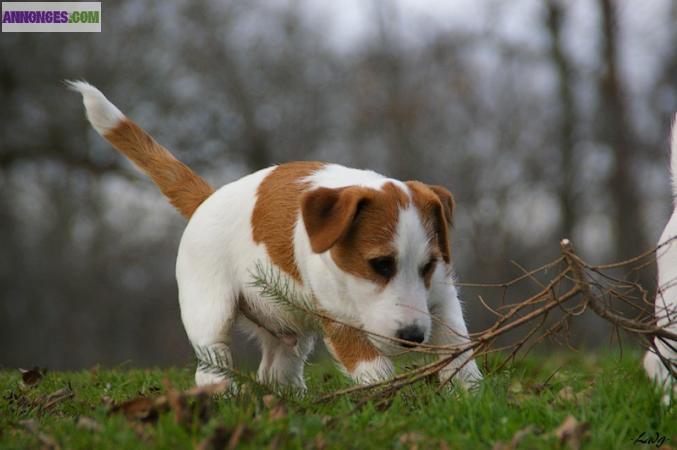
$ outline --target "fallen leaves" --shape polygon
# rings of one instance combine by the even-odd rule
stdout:
[[[413,432],[409,432],[402,434],[399,438],[399,442],[403,445],[408,446],[409,450],[418,450],[420,443],[425,439],[424,435],[415,431],[411,431]]]
[[[564,386],[557,394],[557,399],[563,403],[568,403],[581,404],[587,402],[590,398],[592,394],[592,389],[589,387],[581,391],[577,392],[570,386]]]
[[[75,394],[69,384],[67,387],[61,388],[47,395],[42,395],[38,396],[33,390],[31,393],[21,389],[14,391],[8,392],[3,398],[11,407],[21,414],[25,414],[33,412],[39,416],[44,414],[50,411],[58,404],[65,400],[73,398]]]
[[[252,432],[244,423],[240,423],[234,429],[223,426],[220,426],[214,429],[213,433],[202,441],[196,446],[196,450],[218,450],[227,449],[231,450],[236,448],[241,443],[248,439],[252,436]]]
[[[529,425],[526,427],[521,429],[514,433],[513,437],[509,443],[498,442],[493,445],[492,450],[512,450],[517,449],[518,446],[526,436],[535,432],[537,428],[533,425]]]
[[[263,395],[262,399],[263,405],[270,411],[268,416],[270,420],[278,420],[283,418],[287,416],[287,412],[286,407],[282,401],[278,398],[271,394]]]
[[[80,429],[82,429],[94,432],[101,432],[103,429],[102,425],[95,420],[89,417],[85,416],[79,416],[76,426]]]
[[[153,422],[157,420],[158,416],[158,412],[162,406],[166,406],[166,402],[162,403],[155,399],[144,397],[138,397],[124,402],[111,408],[110,413],[122,413],[128,420],[136,420],[144,422]]]
[[[156,422],[160,413],[170,410],[174,412],[175,422],[182,425],[189,426],[196,415],[205,420],[207,403],[211,396],[226,392],[230,384],[226,382],[192,388],[184,391],[178,391],[173,389],[169,381],[165,380],[166,395],[154,397],[141,396],[111,407],[110,413],[122,413],[127,419],[145,422]]]
[[[37,421],[33,419],[20,421],[19,424],[22,426],[42,444],[44,449],[53,450],[59,450],[60,447],[56,440],[51,436],[45,433],[40,430]]]
[[[580,449],[582,443],[587,437],[587,431],[589,427],[589,422],[579,422],[573,415],[569,415],[554,431],[553,433],[559,440],[561,444],[567,444],[572,450],[576,450]]]
[[[47,372],[46,368],[33,367],[32,369],[19,369],[22,377],[22,385],[26,387],[32,387],[38,385],[43,378]]]

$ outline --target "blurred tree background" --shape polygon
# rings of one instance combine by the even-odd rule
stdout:
[[[103,33],[1,34],[0,39],[0,347],[0,366],[10,367],[40,364],[55,368],[75,368],[101,364],[165,365],[189,362],[190,350],[180,323],[173,260],[184,223],[155,187],[88,127],[79,97],[63,88],[62,79],[85,79],[99,87],[112,101],[216,187],[271,164],[300,159],[325,160],[449,187],[458,201],[452,247],[460,281],[503,282],[521,273],[510,260],[532,269],[557,256],[559,238],[571,237],[578,251],[593,263],[623,259],[651,248],[671,211],[667,163],[669,119],[677,109],[677,2],[616,0],[467,0],[451,2],[400,0],[325,2],[310,0],[256,0],[244,2],[208,0],[157,1],[120,0],[103,4]],[[594,344],[609,331],[588,318],[573,330],[573,343]],[[465,294],[467,315],[474,331],[493,321],[469,289]],[[651,290],[656,277],[647,272],[642,281]]]

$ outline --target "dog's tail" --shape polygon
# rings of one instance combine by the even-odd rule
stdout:
[[[93,128],[119,151],[131,160],[135,165],[152,179],[162,192],[184,217],[189,218],[203,201],[213,193],[213,189],[207,182],[178,160],[164,147],[155,141],[149,134],[128,118],[95,87],[83,81],[68,81],[67,85],[73,90],[82,94],[87,117]]]
[[[672,125],[670,142],[671,148],[670,166],[671,174],[671,178],[672,192],[676,208],[677,206],[677,114],[674,115]]]

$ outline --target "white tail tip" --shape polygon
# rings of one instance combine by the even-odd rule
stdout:
[[[114,129],[125,117],[121,111],[114,105],[95,87],[84,81],[65,81],[66,85],[72,90],[79,92],[83,97],[83,101],[86,111],[86,116],[93,127],[99,134],[103,135],[108,131]]]

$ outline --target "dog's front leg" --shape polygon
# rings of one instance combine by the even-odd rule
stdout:
[[[364,333],[354,328],[336,323],[326,321],[322,324],[325,335],[324,339],[327,347],[345,371],[357,384],[369,384],[390,378],[394,372],[394,368],[392,362],[372,345]]]
[[[438,307],[433,318],[432,333],[430,341],[431,345],[442,345],[462,349],[466,348],[470,342],[466,325],[463,316],[460,303],[453,285],[449,290],[447,297]],[[440,371],[440,382],[447,382],[451,377],[466,389],[473,387],[483,378],[473,358],[473,350],[467,350],[455,358]],[[450,353],[444,353],[440,358],[450,357]]]

